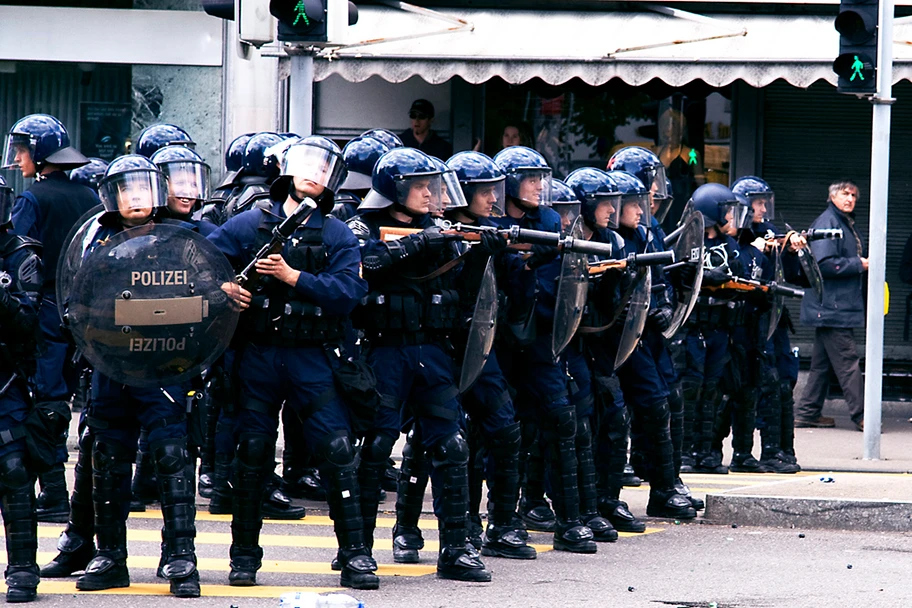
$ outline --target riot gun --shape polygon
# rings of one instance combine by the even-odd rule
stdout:
[[[522,228],[518,226],[512,226],[508,228],[500,228],[489,226],[468,225],[457,223],[451,225],[445,233],[471,233],[494,232],[504,237],[509,241],[521,245],[540,245],[551,246],[565,251],[607,257],[613,255],[613,246],[609,243],[597,242],[570,236],[564,236],[560,233]],[[466,238],[466,240],[478,240],[476,239]]]
[[[272,254],[281,252],[285,244],[294,233],[298,227],[305,223],[310,216],[317,208],[317,204],[308,197],[296,208],[294,212],[273,229],[271,239],[255,254],[253,258],[236,277],[236,282],[242,287],[246,288],[254,282],[258,275],[255,269],[256,263]]]
[[[792,234],[805,238],[807,242],[826,239],[840,239],[844,238],[843,229],[839,228],[831,229],[809,229],[805,231],[792,231],[788,233],[775,233],[771,230],[768,230],[764,238],[767,240],[775,240],[780,241],[786,238]]]
[[[626,259],[609,260],[605,260],[597,262],[591,262],[588,267],[589,275],[594,276],[599,275],[608,270],[616,270],[652,266],[668,265],[674,263],[674,251],[664,251],[639,254],[629,254]]]
[[[806,294],[804,290],[780,284],[774,281],[763,281],[732,276],[728,282],[718,286],[711,286],[703,285],[702,289],[709,291],[725,290],[729,290],[745,292],[763,292],[773,296],[781,295],[786,297],[801,298]]]

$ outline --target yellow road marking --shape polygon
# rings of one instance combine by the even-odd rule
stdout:
[[[62,581],[45,579],[39,584],[38,591],[39,595],[43,594],[54,595],[60,594],[79,595],[97,594],[102,595],[170,595],[168,583],[134,583],[129,587],[87,592],[76,589],[74,580]],[[236,597],[259,598],[276,598],[287,592],[302,591],[320,593],[340,591],[341,587],[264,586],[242,587],[236,587],[225,585],[212,585],[202,584],[201,589],[202,597]],[[6,591],[5,584],[0,583],[0,591]]]

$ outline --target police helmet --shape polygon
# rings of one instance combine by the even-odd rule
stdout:
[[[561,229],[562,233],[567,233],[580,213],[581,206],[581,202],[572,189],[565,183],[556,179],[552,179],[551,183],[552,189],[551,205],[561,218]]]
[[[167,206],[168,188],[164,174],[150,159],[137,154],[119,156],[110,163],[99,185],[99,196],[107,212],[118,213],[123,217],[136,216],[142,217],[151,216],[153,208],[163,207]],[[148,213],[144,215],[138,211],[147,209]]]
[[[474,217],[502,217],[505,212],[505,176],[496,163],[489,157],[481,152],[469,151],[455,153],[445,164],[454,172],[461,187],[467,206],[463,211]]]
[[[773,190],[765,180],[755,176],[745,176],[736,180],[732,186],[732,191],[736,194],[741,194],[746,197],[754,214],[762,213],[764,221],[773,221],[775,218],[775,195]]]
[[[435,204],[439,204],[442,179],[442,173],[438,166],[430,156],[414,148],[401,147],[390,150],[379,159],[373,171],[371,189],[365,197],[358,211],[387,208],[394,205],[397,210],[418,216],[429,212]]]
[[[160,149],[153,154],[150,160],[162,171],[168,183],[169,196],[176,199],[192,199],[196,201],[195,207],[209,198],[210,190],[210,168],[198,153],[184,145],[172,145]]]
[[[137,140],[135,153],[145,157],[150,158],[158,150],[166,146],[173,145],[183,145],[194,149],[196,144],[185,130],[173,124],[156,124],[148,127],[142,131]]]
[[[347,173],[341,150],[330,138],[312,135],[298,140],[292,140],[282,155],[279,178],[270,187],[270,196],[275,200],[284,200],[293,187],[293,178],[302,178],[323,186],[324,192],[318,195],[321,207],[328,206],[324,211],[328,213],[332,208],[333,195],[339,191]]]
[[[377,160],[391,148],[380,140],[373,137],[366,137],[362,136],[349,141],[342,150],[343,157],[348,169],[348,177],[342,185],[344,189],[360,191],[370,189],[372,172]]]
[[[70,145],[70,141],[66,128],[57,118],[44,114],[32,114],[17,121],[9,130],[6,142],[6,147],[2,169],[18,168],[17,154],[26,150],[39,170],[46,164],[54,164],[66,169],[79,167],[89,162],[87,158]]]
[[[621,207],[618,222],[623,227],[632,218],[635,212],[631,207],[636,206],[639,210],[639,217],[638,224],[647,228],[651,227],[651,208],[649,192],[644,183],[631,173],[618,170],[610,170],[608,174],[617,186],[621,196]]]
[[[536,151],[524,146],[511,146],[499,152],[493,159],[497,164],[506,177],[506,195],[529,206],[549,205],[551,197],[551,169],[542,155]]]
[[[691,197],[691,208],[702,213],[706,227],[715,226],[724,227],[729,221],[734,209],[738,202],[732,190],[722,184],[714,183],[707,183],[697,188]]]
[[[242,174],[249,176],[257,176],[266,178],[270,177],[270,168],[267,162],[266,150],[271,147],[284,141],[278,134],[270,132],[262,132],[256,134],[249,139],[245,146],[243,163],[242,164]],[[277,176],[272,175],[273,178]]]
[[[14,193],[12,187],[9,186],[4,178],[0,176],[0,228],[6,227],[11,221],[12,210],[14,202]]]
[[[463,209],[467,207],[467,203],[456,173],[453,169],[449,168],[443,161],[436,157],[430,156],[440,171],[442,176],[441,191],[441,198],[439,207],[432,209],[431,214],[441,218],[444,212],[459,208]]]
[[[227,149],[225,155],[225,164],[226,170],[230,172],[235,171],[240,171],[243,166],[245,148],[249,140],[256,133],[248,133],[239,136],[232,140]]]
[[[739,203],[733,209],[733,218],[732,222],[736,230],[750,228],[753,221],[753,216],[750,203],[747,197],[743,194],[735,193],[735,197]]]
[[[593,230],[608,228],[617,230],[621,207],[621,195],[617,185],[606,171],[590,167],[583,167],[575,170],[568,175],[565,182],[573,191],[581,203],[581,213],[584,221]]]
[[[656,154],[649,150],[638,146],[631,146],[620,149],[609,159],[607,169],[625,171],[636,176],[648,190],[651,198],[651,214],[661,223],[665,219],[673,201],[671,194],[670,182],[667,180],[665,168]]]
[[[402,141],[395,133],[385,129],[377,128],[375,129],[371,129],[361,133],[359,137],[369,137],[380,141],[385,144],[388,148],[392,149],[405,146]]]
[[[101,158],[90,157],[88,164],[76,168],[70,171],[69,176],[70,181],[89,187],[97,192],[100,182],[103,177],[109,163]]]
[[[272,145],[265,149],[264,154],[264,163],[266,167],[266,177],[268,182],[272,182],[281,175],[281,166],[286,150],[293,144],[301,140],[301,137],[294,134],[280,134],[282,139],[279,143]]]

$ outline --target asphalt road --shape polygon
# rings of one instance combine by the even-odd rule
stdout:
[[[495,580],[488,584],[466,584],[437,580],[434,575],[436,547],[433,520],[422,523],[429,543],[418,566],[392,565],[389,536],[392,520],[384,517],[375,554],[381,564],[381,590],[354,593],[368,608],[479,607],[515,606],[553,608],[566,606],[673,607],[807,607],[912,606],[912,588],[907,584],[912,537],[897,533],[832,532],[752,528],[652,520],[647,534],[620,538],[619,542],[600,545],[597,555],[584,556],[548,551],[548,535],[533,535],[543,549],[536,561],[524,562],[486,558]],[[327,590],[337,588],[339,576],[328,568],[336,548],[328,518],[313,511],[301,522],[265,523],[263,541],[266,553],[258,587],[242,589],[227,586],[229,529],[227,518],[200,512],[198,545],[204,598],[182,601],[168,596],[166,583],[154,577],[159,548],[160,513],[152,511],[131,517],[129,524],[129,563],[133,585],[128,589],[91,593],[76,592],[72,579],[45,580],[39,588],[41,606],[141,606],[152,608],[184,601],[197,606],[278,607],[278,595],[293,590]],[[61,525],[40,524],[40,561],[51,559]]]

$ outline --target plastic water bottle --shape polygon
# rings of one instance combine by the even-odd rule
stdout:
[[[346,594],[335,593],[323,595],[311,592],[290,592],[280,596],[279,608],[364,608],[364,604],[358,600]]]

